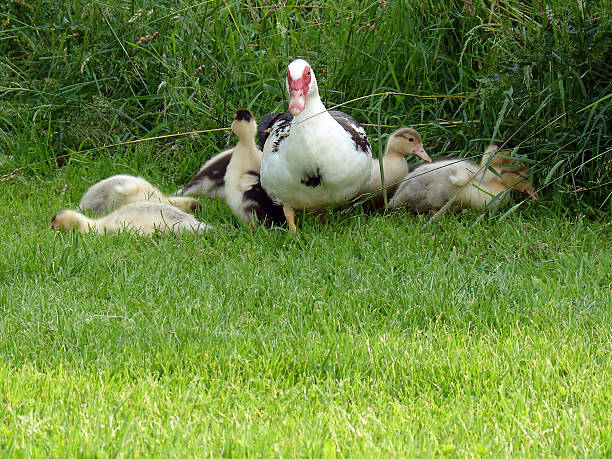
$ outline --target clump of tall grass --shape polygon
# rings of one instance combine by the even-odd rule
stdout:
[[[544,194],[562,196],[557,202],[575,202],[588,207],[610,209],[612,188],[609,182],[612,144],[610,120],[612,18],[607,2],[556,1],[546,5],[508,0],[488,3],[472,0],[441,2],[304,2],[300,4],[210,1],[202,3],[113,1],[102,4],[81,0],[52,2],[43,0],[30,8],[26,1],[0,5],[0,149],[13,158],[0,164],[3,169],[22,166],[68,152],[141,138],[228,126],[233,109],[242,105],[259,114],[285,108],[284,67],[294,56],[309,58],[317,73],[325,103],[329,106],[377,93],[396,92],[411,94],[364,97],[342,107],[367,125],[374,146],[397,125],[418,125],[433,154],[476,155],[490,140],[505,141],[518,147],[517,153],[533,160],[538,182]],[[208,157],[228,142],[225,134],[217,132],[178,139],[174,137],[137,150],[136,158],[156,158],[155,166],[184,180]],[[94,154],[126,156],[127,149],[112,148]],[[52,161],[47,167],[62,166]]]

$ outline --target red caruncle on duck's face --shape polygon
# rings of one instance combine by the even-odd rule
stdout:
[[[301,77],[296,79],[292,79],[289,69],[287,71],[287,79],[290,91],[295,90],[303,90],[306,95],[310,88],[309,88],[311,80],[311,72],[310,67],[306,66],[304,69]]]

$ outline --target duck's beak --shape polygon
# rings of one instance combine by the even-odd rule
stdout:
[[[306,102],[306,95],[309,89],[309,86],[304,79],[305,78],[292,79],[290,75],[288,75],[287,82],[290,96],[289,107],[289,112],[294,116],[296,116],[304,110]]]
[[[425,150],[422,144],[419,144],[412,153],[416,156],[417,156],[427,162],[432,162],[431,158]]]
[[[291,88],[290,91],[289,112],[294,116],[296,116],[304,110],[306,101],[306,96],[303,88],[295,89]]]

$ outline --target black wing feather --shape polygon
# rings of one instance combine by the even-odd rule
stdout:
[[[265,143],[272,131],[277,132],[288,133],[293,117],[289,112],[279,114],[270,113],[263,116],[260,120],[258,126],[258,132],[259,148],[263,151]],[[341,111],[332,110],[328,112],[333,118],[337,122],[349,133],[355,145],[355,148],[365,153],[371,153],[371,147],[365,131],[358,121]],[[271,150],[277,151],[280,143],[285,139],[285,136],[277,136],[276,143]]]
[[[280,113],[281,114],[273,113],[265,114],[259,121],[257,130],[259,145],[259,149],[263,152],[264,145],[270,134],[272,129],[277,122],[279,122],[275,129],[281,128],[284,132],[287,130],[294,116],[289,113],[290,112]]]
[[[365,131],[358,121],[341,111],[332,110],[328,112],[350,135],[355,144],[355,148],[362,151],[364,153],[371,153],[371,147]]]

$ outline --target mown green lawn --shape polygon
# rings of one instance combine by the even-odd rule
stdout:
[[[81,176],[83,168],[70,166],[43,181],[26,177],[4,184],[0,204],[3,233],[0,243],[0,395],[0,448],[6,455],[83,455],[336,456],[456,455],[603,456],[612,455],[611,222],[551,216],[546,202],[529,204],[504,219],[467,212],[423,228],[428,219],[401,211],[386,215],[366,215],[356,210],[332,213],[325,221],[310,215],[299,218],[300,238],[282,230],[250,232],[235,221],[222,203],[208,201],[199,217],[218,228],[204,237],[159,235],[147,240],[124,234],[113,237],[54,233],[49,228],[50,215],[59,208],[75,206],[88,184]],[[84,170],[102,174],[94,162]],[[178,186],[168,182],[166,192]]]

